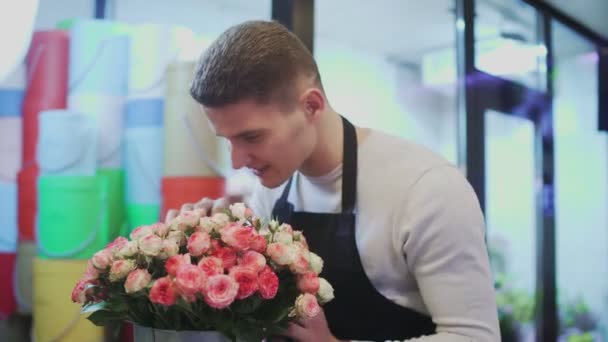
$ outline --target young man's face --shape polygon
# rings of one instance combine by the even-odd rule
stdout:
[[[251,100],[244,100],[237,103],[216,108],[203,108],[211,124],[217,135],[227,138],[231,147],[231,157],[233,168],[238,169],[244,167],[251,169],[258,177],[263,185],[270,188],[274,188],[282,184],[297,170],[313,151],[316,139],[314,124],[297,105],[292,112],[286,113],[278,104],[261,105]]]

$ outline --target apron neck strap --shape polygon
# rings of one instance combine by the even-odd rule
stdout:
[[[342,191],[342,213],[350,213],[354,211],[356,200],[357,178],[357,139],[355,127],[345,118],[341,116],[343,125],[343,162]],[[290,190],[293,179],[293,175],[288,181],[277,203],[287,203]]]

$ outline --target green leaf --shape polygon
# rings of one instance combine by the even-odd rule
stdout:
[[[94,324],[98,326],[103,326],[108,325],[112,322],[116,321],[120,321],[125,318],[123,314],[107,310],[99,310],[94,312],[86,318]]]
[[[92,303],[84,305],[81,310],[81,313],[90,313],[103,309],[107,306],[107,303],[103,301],[96,303]]]
[[[263,301],[261,297],[257,295],[253,295],[245,299],[236,301],[231,307],[236,313],[243,314],[249,314],[253,312],[261,305]]]

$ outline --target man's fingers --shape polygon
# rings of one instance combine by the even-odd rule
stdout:
[[[286,331],[282,333],[281,337],[282,336],[292,339],[296,341],[304,341],[306,336],[306,328],[294,323],[290,323]]]
[[[165,219],[165,223],[169,223],[171,221],[176,217],[177,217],[179,213],[180,212],[174,209],[170,209],[169,211],[168,209]]]

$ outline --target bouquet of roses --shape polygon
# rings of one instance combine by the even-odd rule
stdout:
[[[274,220],[264,222],[242,203],[235,203],[223,212],[207,216],[200,210],[183,212],[170,222],[138,227],[130,235],[130,241],[121,236],[92,257],[83,276],[72,291],[72,301],[82,304],[82,311],[91,315],[87,318],[98,326],[127,320],[141,326],[169,330],[219,331],[231,340],[260,341],[267,336],[279,333],[293,320],[312,317],[319,313],[321,305],[333,299],[333,289],[327,281],[319,276],[323,266],[323,259],[309,251],[306,240],[302,233]]]

